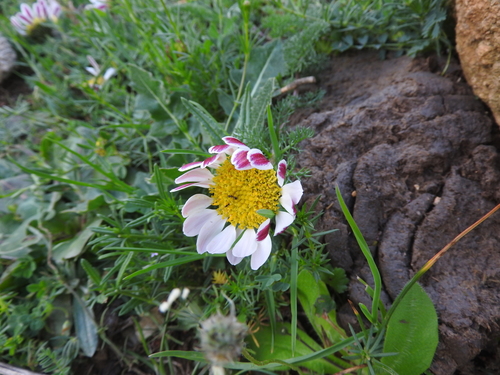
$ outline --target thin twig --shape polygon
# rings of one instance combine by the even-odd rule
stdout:
[[[317,79],[313,76],[308,76],[310,77],[305,77],[297,79],[289,84],[276,91],[274,94],[274,96],[282,94],[295,90],[298,86],[306,84],[315,83]]]

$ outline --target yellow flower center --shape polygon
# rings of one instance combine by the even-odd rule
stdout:
[[[38,18],[34,18],[32,23],[26,26],[26,31],[28,35],[29,35],[33,34],[36,30],[45,20],[44,18],[40,18],[36,17]]]
[[[273,170],[263,170],[253,169],[240,171],[235,169],[228,158],[217,170],[213,180],[213,185],[209,188],[217,213],[228,221],[231,225],[236,226],[241,229],[258,228],[260,224],[264,222],[266,218],[255,211],[265,209],[277,212],[281,190],[277,182],[276,172]]]

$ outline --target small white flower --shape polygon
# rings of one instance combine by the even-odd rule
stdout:
[[[37,0],[32,6],[22,3],[20,7],[20,12],[9,18],[16,31],[22,35],[31,35],[36,28],[42,23],[48,20],[51,20],[56,23],[61,12],[61,6],[54,0]]]
[[[159,310],[162,314],[163,313],[167,312],[175,301],[181,296],[181,290],[178,288],[174,288],[169,295],[166,301],[164,301],[161,305],[160,303]]]
[[[186,219],[183,225],[183,232],[187,237],[197,236],[197,253],[225,254],[229,262],[234,265],[239,264],[244,257],[251,256],[251,269],[256,270],[266,262],[272,250],[272,243],[270,235],[271,220],[259,214],[258,210],[269,210],[275,214],[275,224],[274,235],[281,233],[294,221],[296,214],[295,206],[301,198],[303,191],[300,181],[284,184],[287,163],[283,160],[279,161],[276,173],[271,163],[259,149],[252,149],[234,137],[224,137],[223,141],[227,144],[210,147],[209,152],[215,155],[202,161],[187,164],[178,169],[186,172],[174,181],[182,185],[172,190],[177,191],[193,186],[209,189],[209,195],[196,194],[188,199],[182,209],[182,214]],[[206,168],[214,169],[215,175]]]
[[[186,300],[190,293],[190,290],[187,288],[183,288],[182,292],[181,297],[182,300]]]
[[[116,69],[112,68],[108,68],[105,73],[101,77],[101,71],[100,67],[92,56],[86,56],[91,66],[84,69],[95,77],[86,82],[91,87],[95,90],[101,89],[104,83],[116,74]]]

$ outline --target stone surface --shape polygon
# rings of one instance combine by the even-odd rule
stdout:
[[[355,302],[370,303],[364,288],[357,280],[358,276],[371,283],[371,276],[366,262],[347,226],[337,202],[334,188],[338,185],[381,270],[384,287],[383,301],[389,304],[413,274],[430,258],[462,231],[500,202],[500,162],[498,130],[482,103],[476,98],[461,75],[460,67],[454,62],[445,77],[434,73],[430,67],[443,68],[435,60],[400,58],[380,61],[375,53],[361,52],[333,58],[330,69],[319,75],[320,86],[327,92],[317,109],[310,108],[294,115],[291,124],[312,127],[317,134],[302,144],[303,151],[298,156],[299,166],[311,169],[311,177],[303,180],[306,200],[311,201],[321,194],[319,207],[324,211],[318,230],[341,229],[326,236],[333,264],[346,269],[351,279],[348,298]],[[435,375],[480,374],[479,361],[485,369],[495,368],[478,358],[486,357],[494,360],[495,344],[500,337],[500,284],[500,215],[496,215],[456,245],[442,257],[421,281],[434,303],[439,316],[440,343],[432,367]],[[349,321],[348,308],[341,308],[340,316]]]
[[[496,0],[455,0],[456,28],[456,47],[467,82],[472,86],[475,94],[489,106],[498,124],[500,125],[500,2]]]

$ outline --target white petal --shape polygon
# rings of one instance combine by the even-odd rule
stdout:
[[[185,173],[179,177],[175,179],[175,183],[180,184],[180,183],[191,182],[208,182],[212,180],[213,176],[213,175],[209,170],[205,169],[198,168],[189,171]]]
[[[252,254],[251,259],[251,269],[256,270],[262,266],[268,259],[272,249],[272,242],[270,236],[267,236],[264,240],[259,242],[257,250]]]
[[[197,240],[197,251],[201,254],[207,252],[207,246],[215,236],[222,232],[223,229],[226,222],[222,217],[218,215],[215,210],[213,211],[217,214],[214,217],[208,219],[208,221],[204,224],[199,233]]]
[[[186,171],[190,169],[192,169],[196,167],[200,167],[203,162],[201,161],[194,161],[196,162],[191,162],[184,165],[179,168],[178,170],[182,172]]]
[[[34,18],[34,16],[32,8],[28,5],[24,3],[23,3],[20,5],[21,13],[28,21],[29,19],[30,23],[32,23]]]
[[[188,217],[196,211],[206,208],[212,204],[212,198],[202,194],[195,194],[188,199],[184,205],[181,211],[183,217]]]
[[[291,214],[295,214],[295,210],[294,206],[298,203],[301,198],[303,193],[303,189],[299,180],[292,183],[287,184],[282,187],[282,196],[279,201],[283,208]]]
[[[85,70],[91,74],[95,76],[98,76],[99,75],[99,71],[95,71],[97,70],[93,67],[86,67]]]
[[[235,257],[233,254],[231,249],[226,252],[226,256],[228,260],[231,265],[236,265],[240,263],[244,258],[242,257]]]
[[[219,254],[227,252],[230,249],[236,238],[236,229],[233,225],[229,225],[220,233],[215,236],[208,244],[206,248],[207,252],[213,254]]]
[[[239,240],[234,246],[232,250],[233,255],[237,257],[245,257],[250,255],[254,253],[257,249],[257,242],[255,230],[251,229],[246,229],[243,234]]]
[[[292,215],[287,212],[281,211],[280,210],[276,216],[276,223],[274,235],[280,234],[281,233],[292,223],[293,223],[295,216]]]
[[[182,185],[170,190],[170,192],[174,192],[182,190],[189,187],[195,186],[197,187],[208,188],[210,187],[210,183],[206,182],[207,183],[191,183]]]
[[[93,57],[89,55],[86,55],[87,59],[92,67],[94,68],[97,73],[97,75],[100,71],[100,67],[99,65]]]
[[[186,236],[191,237],[198,235],[201,229],[205,223],[213,217],[215,210],[206,209],[200,210],[187,217],[183,225],[183,232]]]
[[[105,81],[110,79],[110,78],[116,74],[116,69],[112,68],[108,68],[103,76],[103,78]]]
[[[238,139],[234,137],[228,136],[224,137],[222,139],[226,144],[234,147],[241,148],[248,150],[249,150],[249,147]]]

